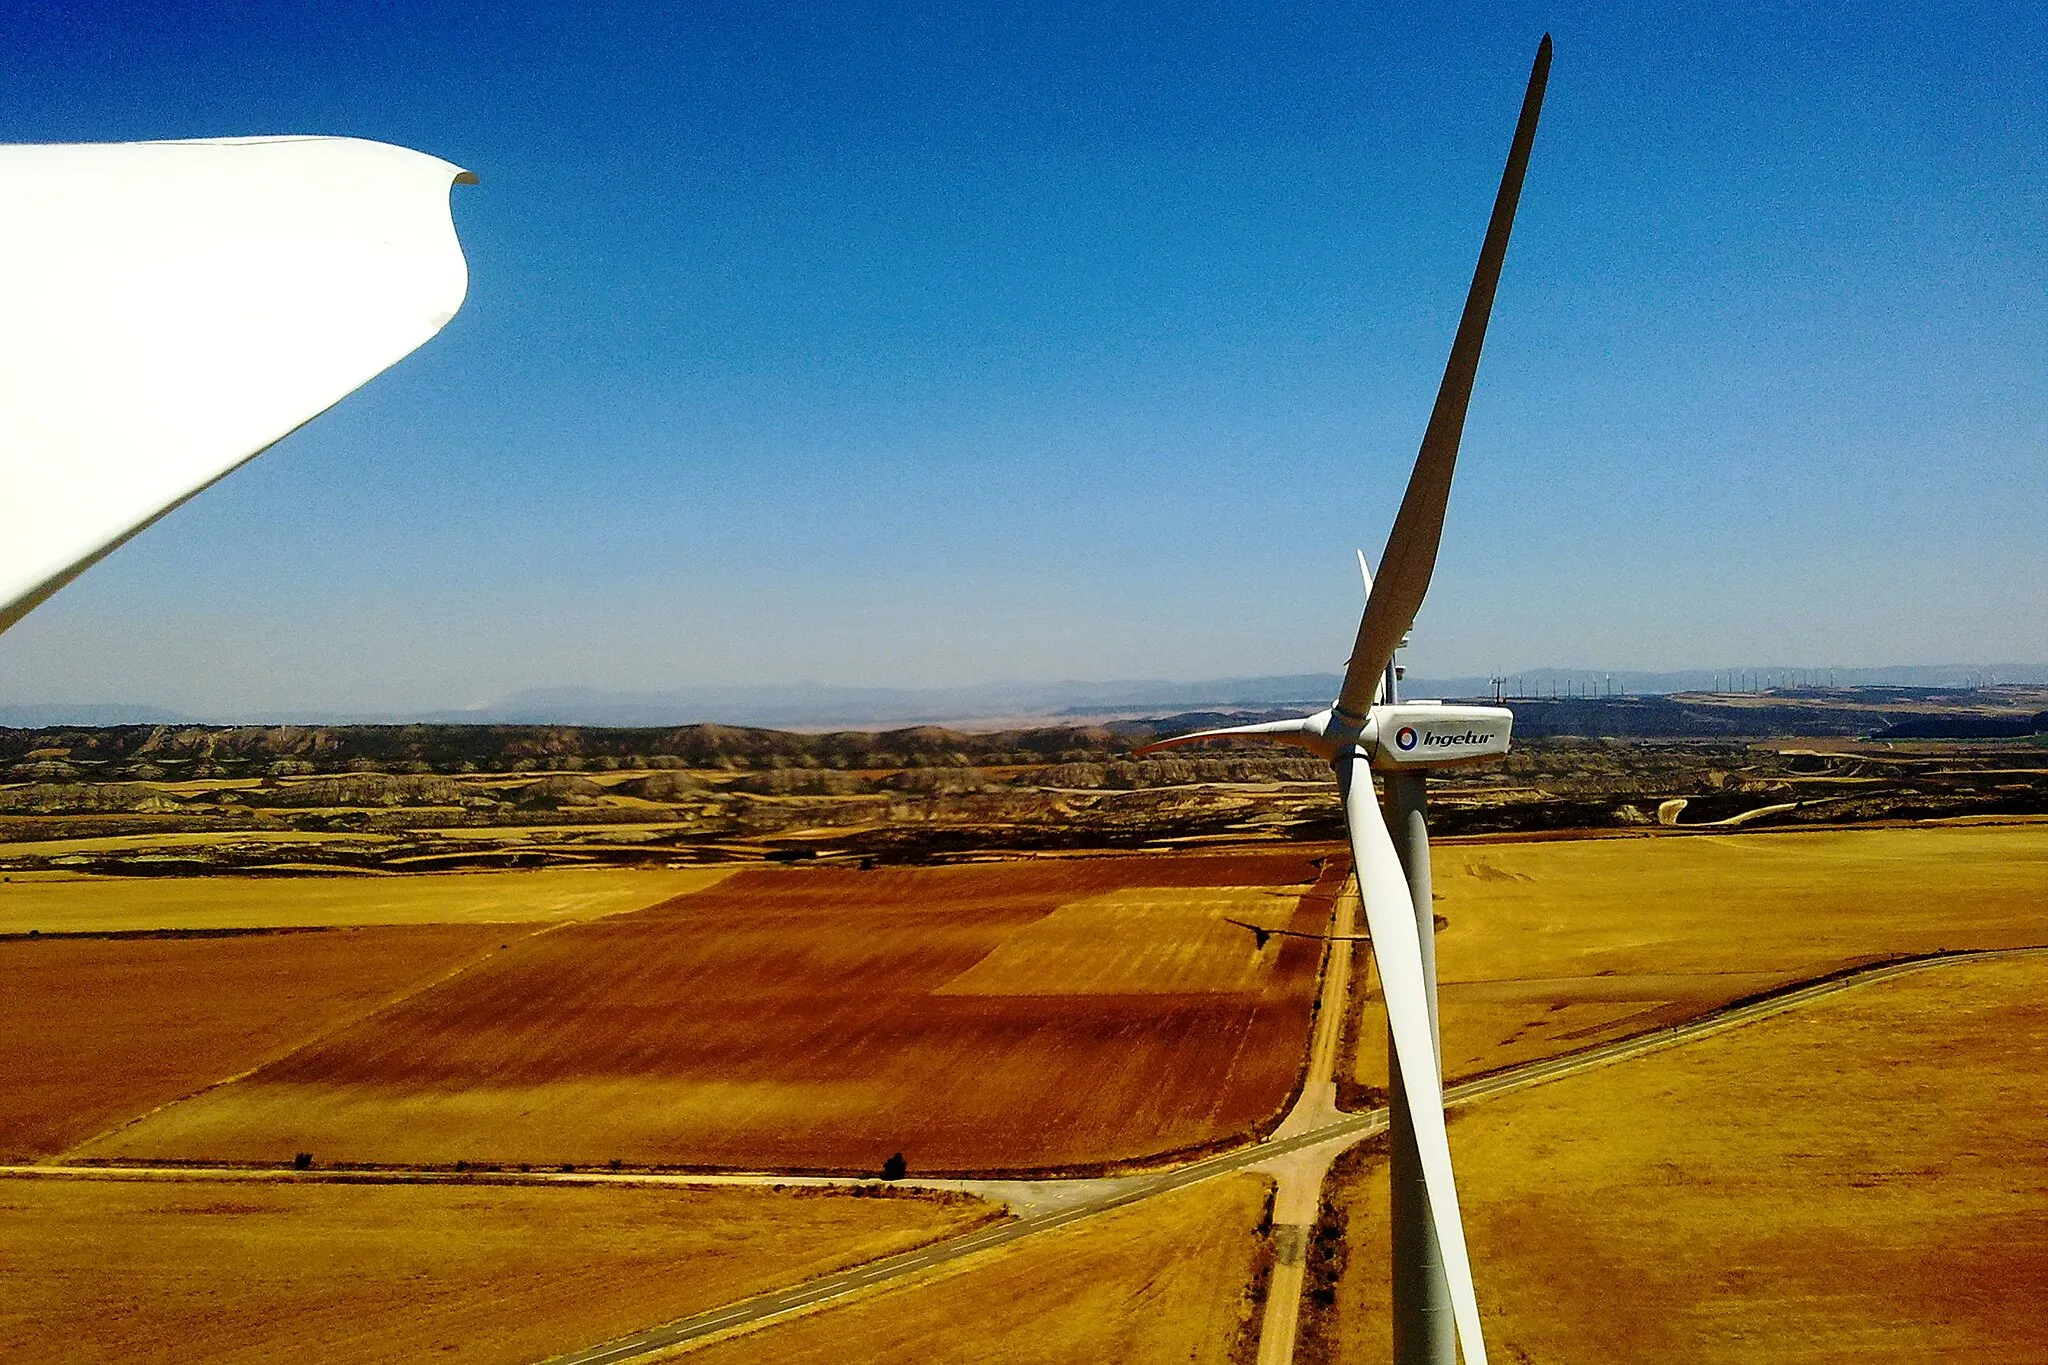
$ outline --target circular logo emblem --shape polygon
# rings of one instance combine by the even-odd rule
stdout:
[[[1411,727],[1404,726],[1398,730],[1395,736],[1395,742],[1398,748],[1405,752],[1411,750],[1417,745],[1417,735],[1415,730]]]

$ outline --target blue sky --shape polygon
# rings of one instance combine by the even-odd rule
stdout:
[[[473,281],[463,313],[423,351],[122,550],[0,639],[0,702],[134,700],[210,714],[460,707],[537,685],[643,689],[731,683],[921,684],[1292,673],[1338,667],[1357,619],[1351,547],[1379,551],[1434,393],[1538,36],[1554,32],[1557,65],[1472,411],[1441,564],[1408,661],[1427,675],[1534,669],[2038,661],[2048,636],[2048,24],[2040,6],[1473,6],[1074,7],[622,6],[515,15],[429,4],[162,7],[18,6],[0,62],[0,140],[46,141],[297,132],[357,134],[430,150],[480,174],[454,201]]]

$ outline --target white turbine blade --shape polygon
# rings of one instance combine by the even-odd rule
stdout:
[[[1361,548],[1355,551],[1364,589],[1365,604],[1369,608],[1373,587],[1373,578],[1365,554]],[[1385,688],[1385,670],[1383,667],[1380,679],[1375,683],[1370,704],[1377,706],[1384,700]]]
[[[1337,759],[1355,867],[1388,1017],[1389,1029],[1400,1067],[1402,1093],[1393,1100],[1407,1107],[1423,1170],[1433,1222],[1442,1257],[1462,1354],[1466,1365],[1484,1365],[1485,1355],[1472,1274],[1461,1222],[1444,1119],[1442,1091],[1421,960],[1417,918],[1406,879],[1380,809],[1366,755],[1352,747]]]
[[[1327,712],[1314,716],[1204,730],[1147,743],[1132,750],[1132,754],[1140,756],[1166,749],[1222,737],[1248,737],[1263,738],[1313,749],[1320,749],[1324,725],[1329,717]]]
[[[1539,46],[1492,215],[1441,385],[1404,498],[1379,565],[1379,574],[1363,615],[1336,709],[1354,725],[1362,721],[1382,674],[1420,607],[1431,579],[1464,422],[1540,111],[1553,47],[1547,33]]]
[[[0,631],[145,526],[315,416],[429,339],[453,316],[466,294],[467,272],[447,204],[450,182],[474,178],[449,163],[403,148],[344,138],[264,138],[189,142],[0,146],[0,596]]]

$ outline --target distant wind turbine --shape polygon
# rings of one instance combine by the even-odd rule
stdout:
[[[1331,708],[1307,717],[1196,732],[1141,747],[1139,754],[1224,736],[1257,738],[1306,748],[1332,763],[1338,781],[1355,867],[1387,1011],[1393,1086],[1399,1097],[1393,1108],[1394,1334],[1397,1361],[1449,1361],[1451,1318],[1466,1365],[1483,1365],[1485,1354],[1474,1285],[1462,1227],[1445,1127],[1435,1004],[1433,908],[1430,895],[1424,776],[1431,769],[1501,756],[1508,751],[1513,714],[1504,708],[1399,702],[1394,655],[1406,637],[1431,580],[1464,422],[1541,107],[1553,49],[1547,33],[1539,46],[1499,190],[1442,384],[1376,577],[1367,574],[1368,597],[1338,699]],[[1373,788],[1373,768],[1387,773],[1399,818],[1406,857],[1397,851]],[[1406,1179],[1405,1155],[1420,1179]]]

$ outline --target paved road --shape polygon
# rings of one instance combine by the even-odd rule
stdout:
[[[629,1361],[736,1328],[755,1325],[1057,1228],[1069,1225],[1335,1140],[1363,1138],[1386,1128],[1386,1110],[1378,1109],[1339,1117],[1319,1126],[1189,1163],[1169,1171],[1132,1177],[1094,1199],[1020,1218],[709,1311],[585,1350],[554,1358],[545,1365],[601,1365]],[[1966,952],[1869,966],[1657,1031],[1556,1058],[1527,1064],[1446,1089],[1446,1105],[1459,1105],[1533,1086],[1740,1026],[1860,986],[1959,963],[2048,954],[2045,946]]]

